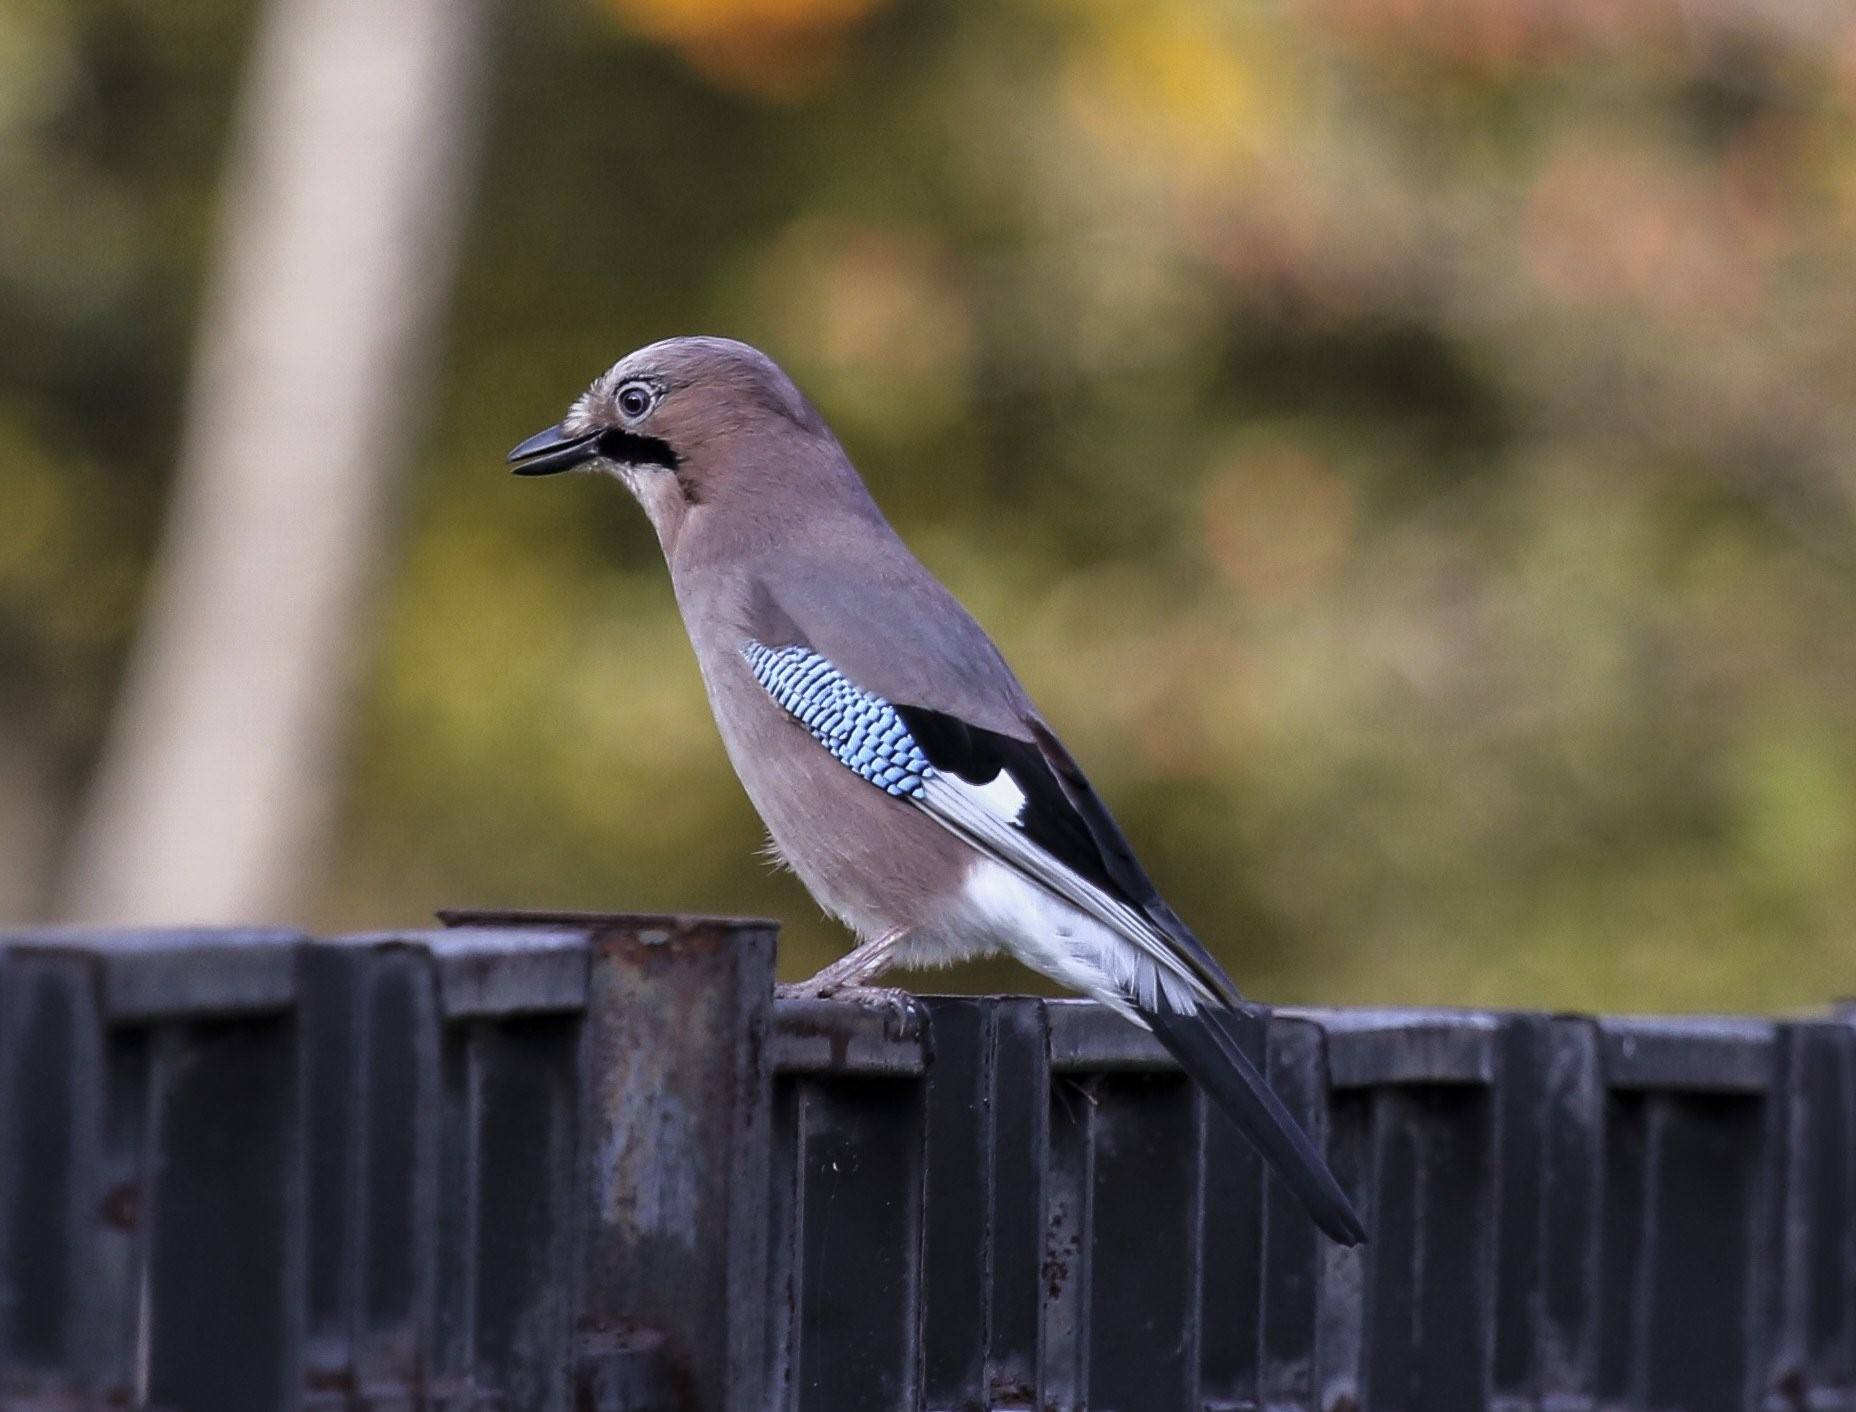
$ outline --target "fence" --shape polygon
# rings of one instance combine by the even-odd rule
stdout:
[[[698,919],[472,914],[447,931],[319,939],[278,932],[18,933],[0,937],[0,1408],[571,1410],[585,1412],[1093,1409],[1099,1412],[1749,1408],[1777,1412],[1856,1407],[1856,1018],[1651,1020],[1476,1013],[1277,1012],[1245,1038],[1359,1202],[1374,1239],[1351,1252],[1328,1244],[1147,1037],[1082,1002],[933,997],[904,1013],[771,999],[772,926]]]

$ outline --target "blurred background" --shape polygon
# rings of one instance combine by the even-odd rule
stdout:
[[[298,921],[326,928],[418,924],[442,904],[741,911],[784,919],[783,975],[804,976],[845,944],[797,885],[755,856],[761,834],[718,746],[652,537],[616,484],[512,479],[502,456],[630,347],[676,332],[724,332],[766,347],[822,406],[906,539],[987,625],[1117,812],[1162,887],[1252,993],[1275,1002],[1446,1002],[1655,1009],[1795,1007],[1856,990],[1856,25],[1842,0],[1312,0],[1308,4],[1085,0],[397,0],[8,0],[0,12],[0,911],[9,919]],[[958,988],[1026,986],[1003,965],[928,981]]]

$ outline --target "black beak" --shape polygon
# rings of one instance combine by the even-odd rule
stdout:
[[[517,445],[509,454],[507,459],[515,474],[527,476],[547,475],[570,470],[598,456],[597,442],[599,434],[595,432],[575,435],[558,425],[540,432]]]

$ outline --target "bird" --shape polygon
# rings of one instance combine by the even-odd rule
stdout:
[[[1235,1021],[1248,1004],[1218,962],[1162,897],[1104,803],[977,621],[911,552],[887,520],[822,415],[774,360],[744,342],[685,335],[632,351],[595,379],[557,424],[519,443],[507,458],[518,476],[603,471],[628,489],[655,530],[724,748],[780,859],[858,944],[805,985],[813,995],[866,986],[891,968],[938,966],[1000,951],[1149,1031],[1250,1140],[1328,1238],[1349,1246],[1365,1240],[1365,1226],[1327,1164],[1238,1043]]]

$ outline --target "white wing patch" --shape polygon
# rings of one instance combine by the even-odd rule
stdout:
[[[1002,769],[993,779],[979,786],[954,778],[951,782],[971,795],[994,816],[1009,824],[1018,824],[1021,820],[1027,797],[1009,771]]]

